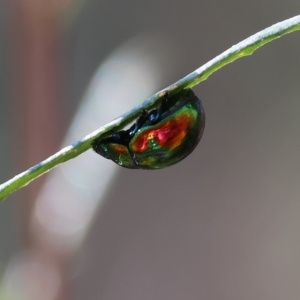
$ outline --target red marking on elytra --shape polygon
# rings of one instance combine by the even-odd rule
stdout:
[[[115,151],[119,153],[124,154],[127,152],[127,148],[126,147],[122,145],[115,144],[110,147]]]
[[[181,144],[182,141],[185,137],[187,133],[190,123],[190,118],[186,115],[179,116],[181,117],[171,119],[171,120],[163,122],[163,124],[159,124],[159,127],[155,128],[155,126],[146,130],[138,135],[133,145],[133,150],[136,152],[142,152],[147,150],[152,147],[151,141],[154,141],[158,146],[168,148],[174,148]]]

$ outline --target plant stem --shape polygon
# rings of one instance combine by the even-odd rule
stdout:
[[[112,129],[118,130],[128,124],[136,118],[142,109],[148,109],[156,105],[160,100],[162,93],[158,92],[143,103],[120,117],[97,130],[70,146],[64,148],[55,154],[43,161],[14,177],[0,186],[0,201],[15,191],[25,186],[38,177],[64,162],[76,157],[90,148],[93,140],[100,135]],[[256,50],[267,43],[272,41],[284,35],[300,29],[300,15],[271,26],[255,34],[235,45],[202,66],[196,70],[165,89],[171,94],[179,91],[185,88],[190,88],[205,80],[213,73],[224,66],[239,58],[250,55]]]

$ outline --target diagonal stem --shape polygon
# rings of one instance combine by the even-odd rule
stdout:
[[[55,154],[4,183],[0,187],[0,201],[15,191],[25,186],[36,178],[49,171],[60,164],[74,158],[89,149],[93,140],[101,134],[112,129],[119,129],[128,124],[136,118],[142,109],[148,109],[156,105],[160,100],[164,93],[158,92],[145,101],[145,102],[111,122],[76,142],[72,145],[64,148]],[[165,89],[171,94],[185,88],[190,88],[198,84],[206,79],[217,70],[239,58],[250,55],[256,50],[262,46],[284,35],[300,29],[300,15],[273,25],[255,34],[233,46],[196,70]]]

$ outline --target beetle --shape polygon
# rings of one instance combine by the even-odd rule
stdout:
[[[110,160],[123,167],[131,169],[145,169],[149,170],[160,169],[173,165],[179,162],[189,155],[197,146],[202,136],[205,125],[205,112],[201,101],[194,93],[191,89],[185,89],[170,97],[168,92],[165,93],[159,106],[155,109],[148,112],[144,109],[136,122],[129,129],[111,132],[108,136],[102,137],[102,135],[95,139],[92,145],[93,150],[100,155]]]

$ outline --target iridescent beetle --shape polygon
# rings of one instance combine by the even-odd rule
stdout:
[[[133,169],[160,169],[170,166],[179,162],[189,155],[195,148],[198,144],[202,136],[205,125],[205,115],[203,106],[201,101],[194,93],[191,89],[185,89],[170,97],[166,91],[159,107],[149,112],[143,110],[140,116],[137,120],[128,130],[124,130],[113,132],[108,136],[104,137],[100,136],[93,142],[92,146],[95,152],[104,157],[113,161],[117,164],[123,167]]]

